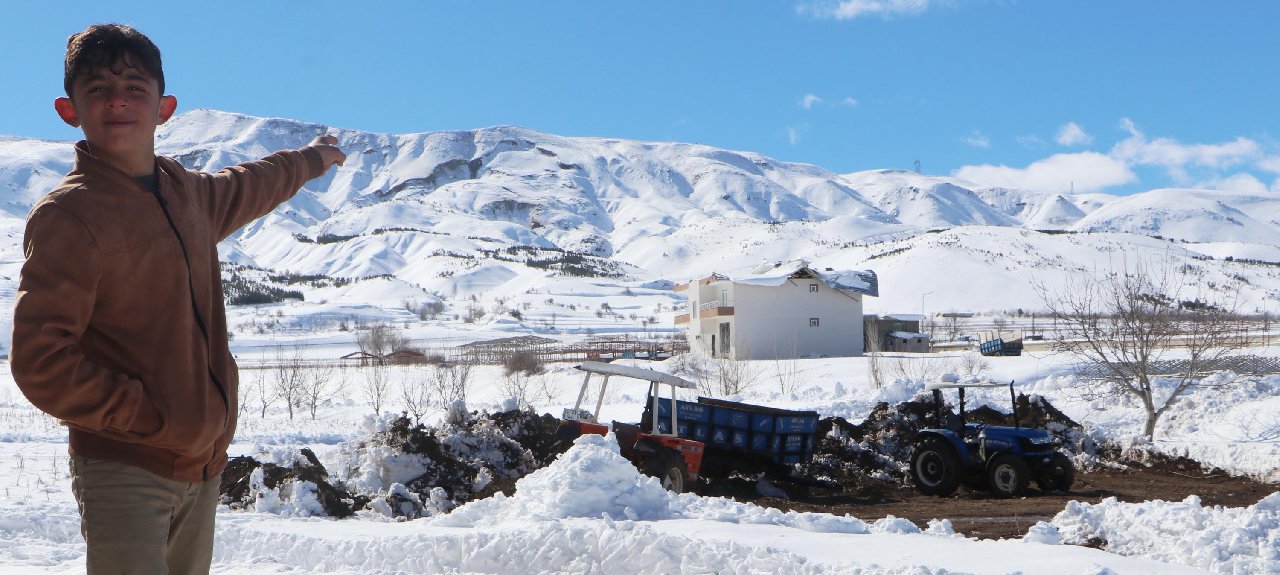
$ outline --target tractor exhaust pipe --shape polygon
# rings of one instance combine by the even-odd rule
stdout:
[[[1014,380],[1011,380],[1009,384],[1009,389],[1011,398],[1012,418],[1015,429],[1020,428],[1016,400],[1016,396],[1013,388]]]

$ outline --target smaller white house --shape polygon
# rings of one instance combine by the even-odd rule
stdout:
[[[864,349],[863,296],[878,296],[878,278],[873,271],[838,271],[827,268],[819,271],[802,260],[764,264],[749,274],[734,278],[717,274],[676,286],[675,291],[687,294],[689,308],[675,317],[675,324],[688,326],[687,333],[691,349],[700,349],[711,356],[734,359],[780,359],[802,357],[837,357],[862,355]]]

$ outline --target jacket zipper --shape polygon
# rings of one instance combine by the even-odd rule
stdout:
[[[192,275],[192,267],[187,247],[167,207],[167,203],[160,194],[157,183],[156,189],[151,192],[157,200],[168,223],[179,243],[188,272],[188,283],[190,299],[193,313],[206,345],[206,356],[210,345],[210,338],[208,329],[200,312],[196,297]],[[224,427],[229,416],[230,408],[228,393],[224,385],[213,371],[211,366],[206,362],[207,371],[224,404]],[[203,480],[207,481],[209,477],[208,469],[216,454],[203,466],[202,473]]]

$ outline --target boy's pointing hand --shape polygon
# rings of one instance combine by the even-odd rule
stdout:
[[[323,165],[326,170],[330,166],[343,164],[346,157],[345,153],[337,147],[338,140],[335,136],[329,135],[320,135],[311,141],[307,146],[315,149],[320,153]]]

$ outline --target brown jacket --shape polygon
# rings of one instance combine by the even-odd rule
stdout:
[[[126,463],[174,480],[194,482],[217,476],[227,464],[226,450],[235,432],[237,409],[237,368],[229,350],[217,248],[217,242],[291,197],[307,181],[324,173],[321,157],[314,149],[288,150],[211,174],[187,170],[171,158],[157,157],[159,198],[117,169],[90,154],[84,141],[76,146],[76,165],[57,188],[35,204],[28,218],[24,242],[26,260],[21,272],[14,311],[11,369],[18,386],[33,404],[68,425],[71,454]]]

